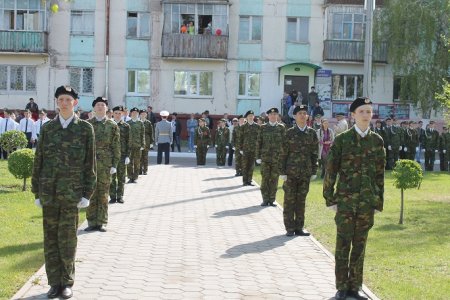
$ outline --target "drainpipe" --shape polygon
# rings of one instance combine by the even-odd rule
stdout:
[[[106,17],[106,31],[105,52],[105,97],[109,99],[109,48],[110,30],[109,26],[110,20],[110,0],[106,0],[106,5],[105,9]]]

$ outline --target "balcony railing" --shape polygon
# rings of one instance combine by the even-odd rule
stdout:
[[[324,50],[323,57],[325,61],[337,61],[360,62],[364,62],[364,55],[365,41],[335,40],[324,40]],[[374,62],[387,63],[387,43],[381,43],[378,45],[373,44],[373,51],[372,53]]]
[[[162,41],[162,56],[168,58],[184,58],[207,59],[227,59],[228,49],[228,36],[223,36],[199,34],[198,35],[182,34],[172,33],[174,34],[163,34]]]
[[[48,34],[45,32],[18,31],[17,31],[0,31],[0,52],[16,52],[39,53],[47,53],[48,49]]]

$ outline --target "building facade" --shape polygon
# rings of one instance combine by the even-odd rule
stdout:
[[[63,84],[71,84],[80,92],[80,109],[90,110],[92,100],[98,96],[106,96],[113,105],[121,104],[143,108],[151,104],[156,112],[164,109],[181,113],[194,113],[209,110],[211,114],[241,114],[250,109],[258,113],[273,106],[280,107],[284,91],[298,90],[306,98],[311,86],[315,86],[327,117],[331,117],[337,112],[348,112],[349,104],[356,96],[362,96],[364,41],[364,9],[362,0],[109,0],[96,1],[86,0],[60,1],[58,13],[50,13],[49,5],[39,0],[5,0],[0,2],[0,107],[23,108],[32,96],[41,107],[51,110],[55,108],[53,93],[56,87]],[[382,44],[374,47],[372,99],[375,104],[375,116],[382,118],[392,114],[400,118],[417,118],[415,111],[410,105],[401,104],[395,100],[398,85],[387,60],[387,46]]]

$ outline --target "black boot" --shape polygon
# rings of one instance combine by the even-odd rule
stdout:
[[[47,297],[50,299],[57,298],[59,296],[60,292],[60,290],[61,290],[59,285],[54,285],[56,286],[51,286],[50,290],[47,293]]]

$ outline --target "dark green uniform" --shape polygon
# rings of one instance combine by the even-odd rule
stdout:
[[[232,141],[232,146],[234,147],[235,153],[235,163],[236,175],[242,175],[242,156],[238,150],[237,152],[237,141],[239,141],[239,136],[241,132],[242,126],[237,126],[239,125],[235,126],[233,130]]]
[[[50,286],[72,286],[74,282],[75,262],[75,256],[77,243],[78,211],[77,205],[81,198],[91,199],[96,183],[96,164],[94,131],[92,125],[74,115],[74,119],[64,130],[58,117],[49,121],[41,130],[36,150],[32,178],[32,191],[36,199],[40,199],[43,209],[44,251],[46,272]]]
[[[216,154],[216,162],[217,166],[225,166],[226,157],[228,141],[229,141],[229,135],[230,133],[228,128],[226,127],[223,128],[219,127],[216,130],[215,136]]]
[[[271,204],[275,202],[278,183],[278,179],[280,174],[279,161],[282,149],[283,142],[285,141],[285,126],[277,122],[273,125],[266,123],[261,126],[258,138],[256,150],[256,159],[261,159],[261,167],[260,167],[262,179],[261,184],[261,192],[264,206],[266,204]]]
[[[211,144],[211,138],[210,129],[206,126],[198,126],[195,132],[194,141],[194,145],[196,145],[196,151],[197,165],[205,165],[206,163],[206,156],[208,149]]]
[[[318,166],[318,146],[319,144],[317,134],[315,130],[307,126],[303,131],[295,124],[294,127],[287,129],[285,137],[282,146],[282,150],[280,158],[280,174],[287,175],[287,179],[282,186],[285,193],[284,198],[284,211],[283,209],[284,224],[287,232],[298,232],[302,231],[304,226],[306,197],[308,193],[311,176],[316,174]]]
[[[419,138],[418,133],[415,129],[406,128],[405,131],[405,140],[404,145],[406,148],[405,154],[406,152],[405,158],[411,160],[415,160],[416,150],[416,149],[419,145]]]
[[[144,132],[145,146],[141,153],[141,158],[140,173],[143,174],[147,174],[149,161],[148,158],[149,151],[151,147],[150,147],[154,142],[154,132],[152,123],[148,120],[143,120],[144,126]]]
[[[449,160],[450,140],[450,133],[448,132],[443,132],[440,136],[439,144],[440,162],[440,170],[443,171],[449,171]]]
[[[356,131],[354,126],[336,137],[327,158],[326,173],[323,186],[323,194],[327,206],[337,205],[337,212],[335,218],[337,233],[335,258],[336,288],[340,290],[358,291],[362,285],[364,256],[368,233],[374,222],[374,210],[383,211],[385,152],[381,136],[369,130],[367,135],[363,139]],[[336,179],[338,181],[335,188]]]
[[[89,226],[97,226],[106,225],[108,220],[108,200],[111,181],[111,175],[110,173],[111,167],[117,168],[121,156],[120,139],[120,132],[119,128],[115,122],[105,118],[99,121],[95,118],[88,120],[92,125],[94,129],[96,146],[97,168],[97,184],[89,206],[87,209],[86,216]]]
[[[439,143],[439,133],[434,129],[427,129],[424,134],[424,138],[425,160],[425,170],[428,171],[433,171],[434,167],[435,157],[435,153],[438,149]]]
[[[256,147],[260,126],[256,123],[245,123],[239,130],[238,138],[236,146],[236,151],[238,152],[243,151],[242,158],[242,169],[243,183],[246,184],[251,183],[252,181],[253,172],[256,158]]]
[[[386,147],[388,155],[388,160],[386,169],[388,170],[392,170],[395,165],[396,162],[399,158],[400,147],[402,142],[402,132],[400,128],[395,126],[387,126],[385,130],[385,138],[384,143]]]
[[[120,132],[121,157],[117,167],[117,173],[112,174],[111,178],[110,195],[111,200],[122,200],[124,193],[124,187],[126,174],[126,170],[125,159],[130,156],[130,146],[129,148],[130,140],[130,127],[127,123],[122,120],[120,120],[117,124],[119,128]]]
[[[127,122],[130,126],[130,131],[131,135],[130,142],[130,163],[127,167],[128,178],[132,181],[137,180],[139,175],[141,162],[141,149],[144,149],[145,145],[145,130],[144,123],[139,120],[133,120],[133,119]]]

